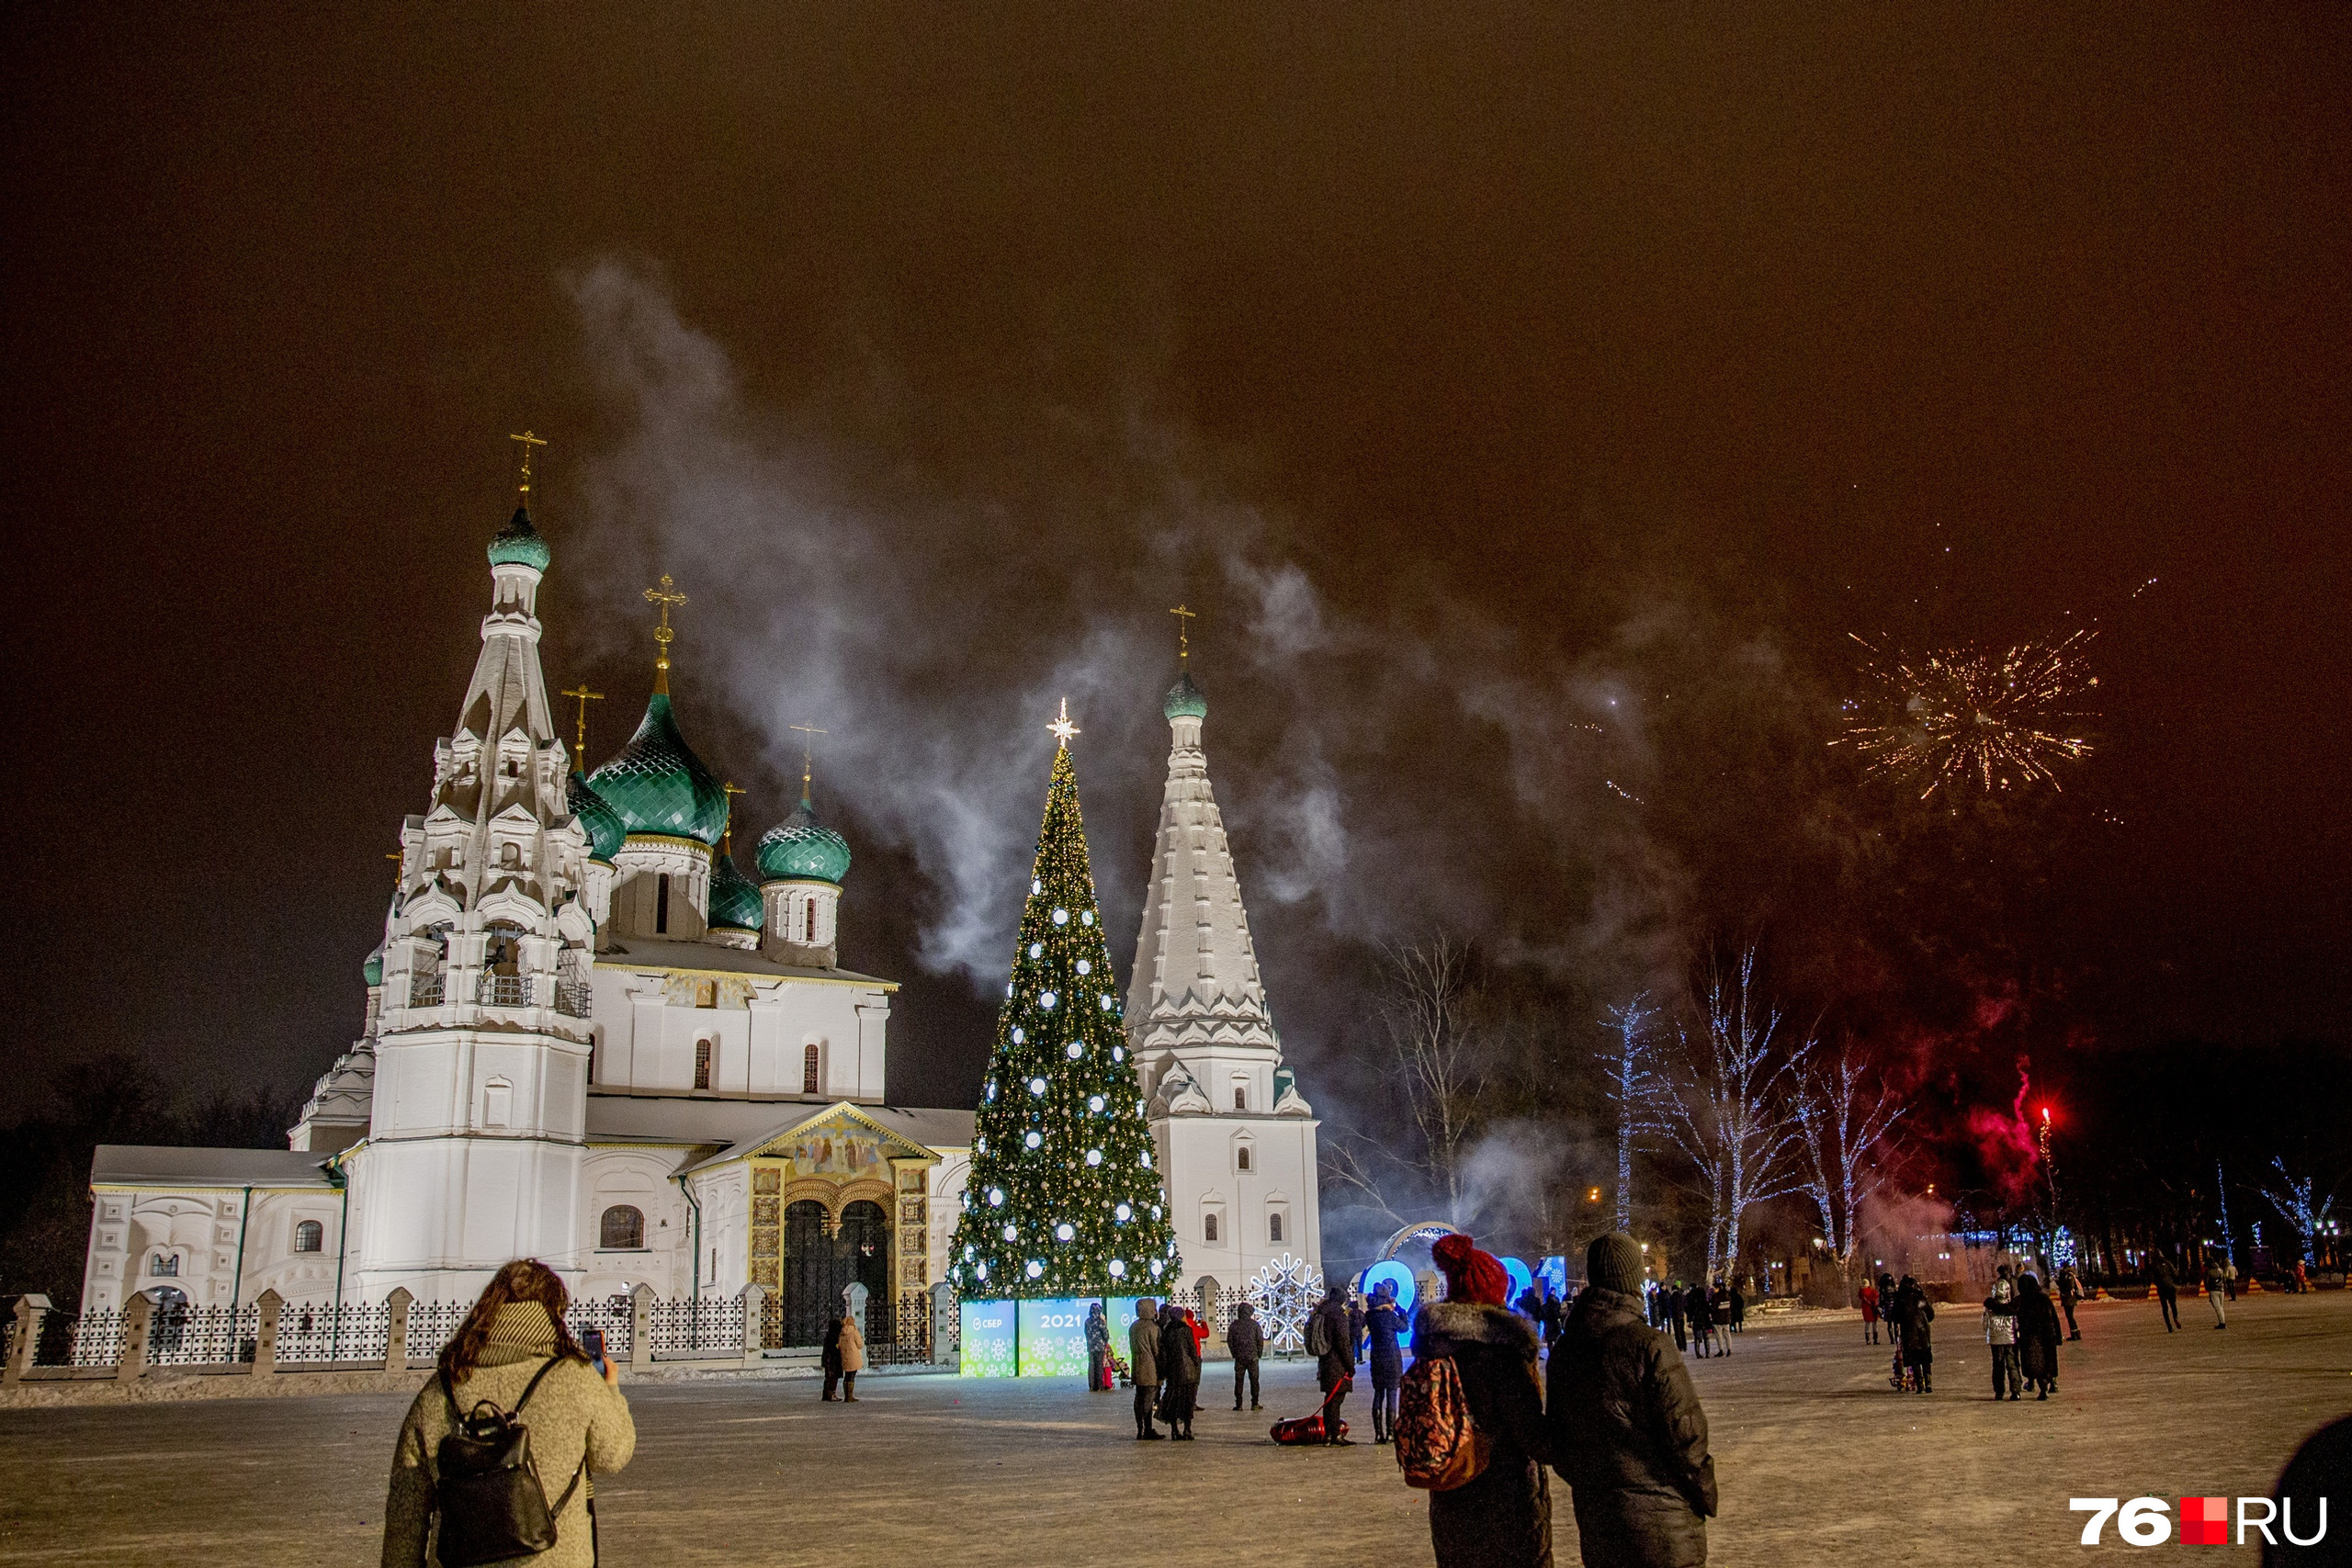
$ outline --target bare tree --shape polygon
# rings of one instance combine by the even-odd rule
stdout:
[[[1800,1190],[1800,1171],[1794,1156],[1802,1134],[1784,1102],[1786,1084],[1802,1069],[1803,1049],[1783,1053],[1776,1043],[1781,1014],[1758,1002],[1754,974],[1756,956],[1753,947],[1743,953],[1728,976],[1719,964],[1711,970],[1698,1001],[1699,1027],[1696,1039],[1684,1031],[1681,1080],[1663,1103],[1668,1134],[1695,1168],[1701,1191],[1710,1203],[1707,1275],[1713,1278],[1719,1259],[1736,1267],[1742,1219],[1752,1205]]]
[[[1467,946],[1442,932],[1411,946],[1393,944],[1384,948],[1383,1020],[1396,1071],[1396,1088],[1402,1095],[1419,1136],[1421,1157],[1418,1168],[1445,1204],[1449,1222],[1462,1224],[1462,1156],[1478,1120],[1478,1093],[1482,1081],[1477,1033],[1473,1018],[1474,989]]]
[[[1836,1062],[1798,1069],[1794,1080],[1793,1108],[1803,1136],[1802,1188],[1815,1202],[1827,1247],[1849,1277],[1859,1247],[1858,1219],[1860,1206],[1881,1185],[1871,1152],[1885,1142],[1907,1108],[1883,1087],[1874,1099],[1865,1099],[1862,1082],[1869,1069],[1855,1059],[1850,1043],[1841,1047]]]
[[[2282,1158],[2275,1157],[2273,1162],[2282,1186],[2264,1189],[2264,1196],[2299,1233],[2299,1259],[2308,1261],[2320,1227],[2334,1208],[2335,1193],[2314,1196],[2316,1179],[2308,1177],[2297,1181]]]
[[[1659,1107],[1668,1094],[1668,1086],[1653,1066],[1657,1043],[1653,1028],[1659,1015],[1644,991],[1624,1005],[1607,1008],[1605,1021],[1616,1037],[1610,1049],[1595,1054],[1607,1068],[1608,1097],[1615,1111],[1617,1176],[1615,1196],[1615,1228],[1621,1232],[1631,1229],[1632,1160],[1638,1140],[1666,1132]]]

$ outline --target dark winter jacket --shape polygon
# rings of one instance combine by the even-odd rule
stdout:
[[[1314,1316],[1320,1321],[1324,1348],[1318,1357],[1318,1384],[1327,1392],[1352,1374],[1355,1369],[1354,1344],[1350,1328],[1348,1309],[1345,1303],[1335,1297],[1328,1297],[1316,1310]]]
[[[1551,1568],[1551,1504],[1544,1464],[1551,1453],[1536,1372],[1537,1338],[1526,1321],[1507,1308],[1471,1302],[1442,1302],[1426,1304],[1416,1315],[1412,1331],[1415,1359],[1450,1356],[1455,1365],[1473,1421],[1490,1444],[1487,1464],[1478,1476],[1462,1487],[1430,1494],[1430,1529],[1438,1568]]]
[[[1934,1305],[1921,1292],[1911,1298],[1902,1324],[1902,1339],[1905,1360],[1924,1365],[1932,1361],[1932,1324],[1935,1314]]]
[[[1227,1330],[1227,1342],[1232,1359],[1238,1363],[1256,1362],[1262,1355],[1264,1341],[1262,1326],[1253,1314],[1250,1315],[1237,1315]]]
[[[1375,1384],[1392,1386],[1400,1382],[1403,1367],[1403,1354],[1400,1342],[1407,1326],[1403,1313],[1390,1301],[1384,1299],[1375,1302],[1366,1318],[1369,1338],[1368,1359],[1371,1374]]]
[[[1159,1333],[1157,1359],[1157,1369],[1163,1382],[1194,1384],[1200,1382],[1201,1370],[1197,1341],[1189,1324],[1178,1310],[1167,1309],[1159,1314]]]
[[[1702,1331],[1712,1327],[1715,1322],[1712,1300],[1704,1286],[1693,1285],[1687,1293],[1686,1309],[1690,1324],[1693,1330]]]
[[[1130,1327],[1130,1374],[1135,1386],[1140,1389],[1155,1388],[1161,1380],[1159,1366],[1159,1325],[1154,1303],[1147,1300],[1138,1304],[1136,1320]]]
[[[2023,1375],[2032,1380],[2054,1382],[2058,1368],[2058,1345],[2064,1337],[2055,1304],[2032,1275],[2020,1278],[2018,1305],[2018,1332]]]
[[[2149,1269],[2151,1280],[2161,1296],[2177,1294],[2177,1278],[2167,1259],[2161,1253],[2151,1256]]]
[[[1729,1322],[1735,1325],[1744,1325],[1746,1308],[1746,1297],[1736,1287],[1729,1291]]]
[[[1680,1355],[1667,1336],[1645,1325],[1635,1296],[1589,1287],[1577,1300],[1549,1362],[1550,1401],[1547,1418],[1554,1464],[1571,1487],[1586,1562],[1671,1568],[1705,1562],[1705,1518],[1717,1509],[1717,1490],[1705,1419]]]

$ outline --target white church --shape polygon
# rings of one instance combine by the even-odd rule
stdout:
[[[319,1081],[284,1151],[101,1145],[95,1159],[84,1309],[117,1309],[137,1292],[165,1304],[225,1307],[274,1289],[291,1304],[375,1302],[401,1286],[421,1301],[469,1301],[505,1260],[533,1256],[560,1271],[578,1299],[620,1294],[643,1282],[665,1299],[764,1288],[766,1344],[808,1346],[851,1283],[887,1303],[940,1280],[969,1163],[972,1111],[895,1107],[885,1099],[892,982],[841,967],[835,932],[851,851],[808,798],[757,841],[754,882],[731,857],[729,791],[685,743],[668,692],[670,581],[646,595],[661,608],[653,693],[629,743],[591,773],[560,738],[540,663],[536,595],[551,558],[523,508],[490,545],[492,604],[454,733],[435,742],[427,809],[401,824],[399,879],[379,946],[367,958],[364,1033]],[[1283,1065],[1200,739],[1206,703],[1187,672],[1166,700],[1173,746],[1125,1019],[1183,1250],[1184,1276],[1235,1286],[1285,1253],[1319,1266],[1315,1117]]]

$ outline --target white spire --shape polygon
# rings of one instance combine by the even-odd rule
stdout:
[[[1279,1041],[1271,1020],[1232,855],[1212,789],[1200,738],[1206,705],[1186,677],[1168,700],[1173,743],[1126,1012],[1132,1048],[1145,1061],[1170,1051],[1197,1071],[1196,1053],[1255,1048],[1280,1061]]]

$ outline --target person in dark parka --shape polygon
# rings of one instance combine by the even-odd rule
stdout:
[[[1129,1330],[1131,1376],[1135,1389],[1134,1404],[1137,1440],[1158,1440],[1163,1437],[1152,1424],[1160,1388],[1159,1363],[1159,1324],[1155,1302],[1148,1297],[1137,1302],[1136,1319]]]
[[[1718,1495],[1706,1421],[1681,1357],[1664,1333],[1644,1324],[1640,1305],[1642,1266],[1638,1245],[1622,1232],[1597,1238],[1588,1250],[1588,1287],[1577,1298],[1549,1360],[1549,1433],[1553,1464],[1571,1488],[1583,1563],[1589,1568],[1701,1568],[1707,1556],[1705,1520],[1717,1512]]]
[[[1403,1314],[1397,1306],[1396,1285],[1385,1280],[1376,1286],[1366,1318],[1369,1343],[1367,1358],[1374,1394],[1373,1421],[1375,1443],[1387,1443],[1393,1438],[1403,1371],[1402,1337],[1408,1326]]]
[[[1174,1440],[1192,1440],[1193,1415],[1201,1372],[1198,1341],[1183,1309],[1164,1304],[1160,1311],[1157,1369],[1162,1381],[1160,1414]]]
[[[1687,1292],[1678,1280],[1660,1292],[1665,1301],[1665,1311],[1678,1350],[1686,1348]]]
[[[1704,1282],[1701,1281],[1690,1287],[1686,1298],[1686,1311],[1689,1318],[1692,1341],[1700,1357],[1703,1359],[1713,1353],[1714,1317],[1711,1295]]]
[[[1432,1250],[1446,1282],[1446,1300],[1424,1305],[1416,1314],[1412,1330],[1415,1360],[1448,1356],[1453,1361],[1474,1424],[1489,1444],[1487,1464],[1476,1477],[1458,1488],[1430,1493],[1430,1526],[1438,1568],[1551,1568],[1551,1506],[1544,1464],[1551,1455],[1537,1378],[1537,1339],[1532,1325],[1506,1305],[1510,1280],[1498,1261],[1459,1234],[1442,1237]]]
[[[1340,1412],[1346,1399],[1345,1385],[1351,1382],[1355,1370],[1354,1337],[1343,1286],[1334,1281],[1314,1313],[1309,1330],[1321,1348],[1317,1352],[1318,1389],[1329,1397],[1323,1410],[1332,1444],[1342,1444],[1352,1441],[1339,1435]]]
[[[1932,1393],[1933,1349],[1931,1330],[1936,1311],[1923,1291],[1906,1276],[1903,1295],[1904,1300],[1901,1352],[1912,1391],[1926,1393]]]
[[[1233,1361],[1235,1380],[1235,1411],[1241,1411],[1245,1382],[1251,1411],[1261,1408],[1260,1364],[1264,1344],[1263,1332],[1251,1303],[1246,1301],[1239,1303],[1234,1319],[1227,1331],[1227,1347]]]
[[[2018,1280],[2018,1330],[2020,1360],[2028,1385],[2038,1388],[2037,1399],[2046,1399],[2056,1388],[2058,1347],[2064,1335],[2056,1308],[2033,1273],[2023,1273]]]

